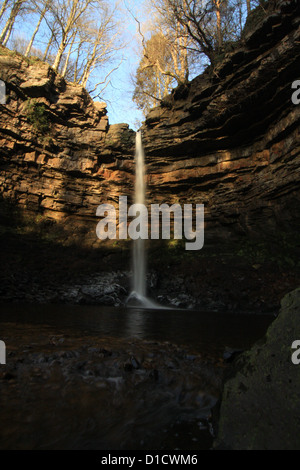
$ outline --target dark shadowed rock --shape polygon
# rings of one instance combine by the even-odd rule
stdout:
[[[254,21],[244,41],[233,52],[228,53],[212,75],[207,72],[193,80],[182,94],[181,88],[174,91],[161,106],[150,111],[143,128],[146,158],[148,165],[150,198],[157,201],[200,203],[205,203],[206,237],[226,239],[234,234],[249,234],[256,235],[267,231],[272,232],[276,227],[285,228],[296,227],[299,222],[299,179],[299,136],[300,106],[294,106],[291,101],[291,85],[299,77],[300,35],[300,3],[295,0],[272,2],[275,11],[260,21]]]
[[[248,352],[239,357],[233,367],[232,376],[225,384],[222,399],[218,429],[218,434],[215,444],[215,449],[258,450],[282,450],[300,449],[300,365],[293,365],[291,358],[294,351],[291,346],[295,340],[300,340],[300,288],[284,297],[280,314],[268,330],[265,340],[257,344]]]

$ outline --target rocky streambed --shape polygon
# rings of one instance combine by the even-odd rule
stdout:
[[[220,395],[222,378],[225,365],[223,360],[165,342],[101,338],[84,333],[76,333],[43,325],[1,323],[1,334],[7,345],[7,366],[1,366],[0,374],[1,436],[0,449],[125,449],[191,449],[210,448],[213,440],[209,430],[210,411]]]
[[[229,317],[219,316],[211,323],[198,312],[193,313],[170,311],[154,313],[122,310],[118,313],[111,311],[95,312],[93,319],[84,306],[52,306],[52,315],[43,315],[44,306],[31,306],[31,313],[24,307],[0,306],[3,312],[0,323],[1,339],[6,342],[7,364],[0,367],[1,449],[99,449],[154,450],[163,449],[198,450],[213,448],[222,449],[299,449],[299,399],[297,391],[299,381],[298,362],[293,359],[293,346],[299,330],[299,288],[282,300],[280,314],[265,334],[271,317],[253,316],[241,316]],[[225,350],[225,344],[239,346],[245,349],[253,348],[243,354],[232,349]]]
[[[281,298],[299,285],[299,268],[297,255],[299,248],[295,246],[297,239],[290,237],[293,242],[281,241],[280,250],[276,239],[272,246],[269,241],[263,242],[233,242],[229,244],[206,245],[202,251],[191,256],[180,247],[150,246],[148,252],[148,268],[147,283],[148,295],[160,305],[169,307],[228,313],[259,313],[278,314]],[[37,233],[38,228],[29,226],[8,228],[0,225],[0,242],[1,260],[0,283],[0,301],[4,303],[67,304],[118,306],[125,305],[132,288],[131,253],[130,246],[108,246],[98,249],[90,249],[62,242],[62,239],[50,238],[51,232]]]

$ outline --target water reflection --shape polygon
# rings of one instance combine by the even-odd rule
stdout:
[[[141,308],[136,307],[138,308],[131,309],[127,309],[129,310],[125,313],[126,319],[126,325],[124,333],[125,337],[134,337],[143,338],[145,335],[145,317],[144,310]]]
[[[273,317],[262,315],[234,315],[217,313],[166,309],[146,309],[137,306],[133,308],[115,308],[99,306],[43,305],[28,305],[11,304],[7,305],[0,305],[1,314],[0,319],[0,330],[2,330],[1,323],[10,322],[40,325],[48,325],[64,331],[79,333],[83,336],[92,334],[101,338],[111,337],[128,339],[133,337],[144,340],[165,341],[180,345],[187,345],[201,352],[222,353],[226,347],[241,349],[247,348],[264,335],[267,328],[272,321]]]
[[[0,380],[1,432],[0,449],[135,449],[209,449],[211,436],[208,431],[207,420],[220,392],[223,364],[220,360],[226,346],[240,349],[248,347],[263,335],[272,318],[268,317],[223,315],[207,312],[134,308],[110,308],[95,306],[44,305],[1,305],[0,332],[9,349],[9,363],[11,377]],[[199,423],[206,428],[200,433]],[[148,341],[132,341],[132,337]]]

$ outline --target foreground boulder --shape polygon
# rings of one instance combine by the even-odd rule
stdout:
[[[257,344],[248,352],[239,357],[235,364],[232,377],[225,384],[221,406],[218,434],[215,444],[215,449],[256,450],[285,450],[300,449],[300,365],[294,365],[292,361],[292,355],[295,351],[291,347],[295,340],[300,340],[300,288],[284,297],[281,304],[281,312],[269,329],[264,342]]]
[[[296,106],[292,103],[292,83],[299,78],[300,36],[300,4],[298,0],[276,1],[277,7],[263,21],[255,22],[243,41],[221,61],[212,75],[207,71],[193,80],[185,87],[179,87],[157,107],[150,111],[143,128],[145,150],[148,166],[149,179],[148,183],[149,199],[164,202],[168,198],[169,203],[180,201],[205,204],[205,240],[231,238],[237,234],[249,234],[261,238],[261,233],[273,233],[278,230],[299,231],[299,139],[300,105]]]

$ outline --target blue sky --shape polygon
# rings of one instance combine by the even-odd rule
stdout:
[[[111,69],[119,66],[110,76],[110,82],[101,95],[101,101],[105,101],[107,105],[109,120],[111,124],[118,123],[128,123],[132,129],[138,129],[144,118],[142,112],[138,110],[136,105],[132,100],[134,89],[132,77],[134,76],[140,60],[141,54],[141,37],[138,31],[138,25],[135,18],[141,23],[143,32],[147,38],[146,32],[151,22],[151,13],[147,12],[147,0],[102,0],[108,3],[113,7],[118,5],[117,12],[114,17],[119,22],[121,27],[118,38],[123,46],[117,53],[114,62],[106,67],[100,68],[94,71],[93,79],[87,88],[91,90],[95,85],[103,80]],[[30,38],[37,22],[37,17],[31,13],[19,17],[15,25],[13,37],[21,39],[21,43],[25,44]],[[35,40],[34,47],[44,51],[49,38],[49,30],[45,26],[45,19]],[[190,79],[201,71],[201,65],[200,61],[195,70],[190,73]]]
[[[141,122],[143,119],[143,113],[137,109],[136,105],[132,100],[134,88],[131,77],[134,75],[139,63],[139,58],[137,54],[140,39],[137,30],[137,24],[132,15],[126,10],[127,6],[139,20],[145,21],[145,16],[143,6],[143,2],[136,0],[127,0],[122,2],[124,14],[124,42],[126,45],[122,53],[124,59],[118,70],[113,73],[111,83],[105,91],[105,98],[108,105],[108,111],[110,123],[117,123],[126,122],[134,129],[138,126],[136,121]]]
[[[121,53],[123,60],[119,68],[115,71],[111,77],[111,82],[106,89],[104,93],[104,97],[107,105],[110,124],[119,123],[128,123],[132,129],[136,129],[139,123],[144,119],[141,111],[137,109],[136,105],[132,100],[134,88],[131,77],[134,75],[139,63],[138,50],[140,43],[140,39],[137,29],[137,24],[133,16],[137,17],[142,22],[146,21],[144,5],[144,1],[132,0],[121,0],[120,3],[123,30],[122,37],[125,46]],[[115,4],[114,0],[110,1]],[[132,13],[130,15],[129,9]]]

